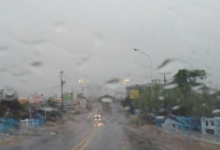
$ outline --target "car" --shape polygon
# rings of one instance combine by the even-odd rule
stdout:
[[[94,126],[100,126],[102,124],[101,120],[101,116],[102,115],[98,114],[96,116],[95,114],[94,121]]]

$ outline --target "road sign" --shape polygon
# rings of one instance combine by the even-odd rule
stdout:
[[[73,100],[73,93],[65,93],[64,96],[64,101],[67,102],[72,102]]]
[[[139,91],[137,90],[131,90],[130,93],[130,99],[134,99],[139,97]]]

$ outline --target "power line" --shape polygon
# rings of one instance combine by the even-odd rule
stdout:
[[[55,87],[48,91],[42,93],[42,94],[49,93],[53,91],[59,87],[58,85],[57,87]]]
[[[102,87],[90,86],[86,87],[88,86],[76,87],[70,85],[66,85],[66,86],[74,88],[80,88],[78,89],[85,88],[85,87],[89,89],[110,89],[111,90],[113,88],[107,88],[103,87],[103,88]],[[127,89],[125,88],[114,88],[117,89]]]
[[[37,92],[51,89],[55,88],[60,86],[61,85],[58,85],[50,87],[43,89],[41,89],[33,91],[20,94],[19,95],[21,96],[35,92]]]

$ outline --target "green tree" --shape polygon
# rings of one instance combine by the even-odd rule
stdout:
[[[201,80],[203,80],[207,78],[207,74],[205,70],[198,70],[200,69],[192,70],[182,69],[180,70],[179,70],[177,74],[174,75],[172,83],[174,83],[178,84],[178,86],[182,91],[185,95],[189,95],[193,86],[203,85],[201,84],[203,83],[198,82],[199,78]]]
[[[50,107],[57,108],[57,102],[55,101],[51,98],[47,99],[44,105]]]
[[[12,118],[17,119],[21,119],[27,116],[28,112],[28,108],[26,111],[26,104],[21,104],[18,102],[18,98],[15,96],[9,96],[11,95],[7,96],[7,94],[3,99],[0,104],[0,117]]]

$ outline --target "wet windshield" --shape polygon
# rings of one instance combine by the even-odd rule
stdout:
[[[219,67],[220,61],[219,57],[220,51],[220,0],[94,0],[1,0],[0,5],[0,150],[7,150],[132,150],[136,149],[163,150],[180,150],[184,149],[191,150],[220,150],[220,94]]]

